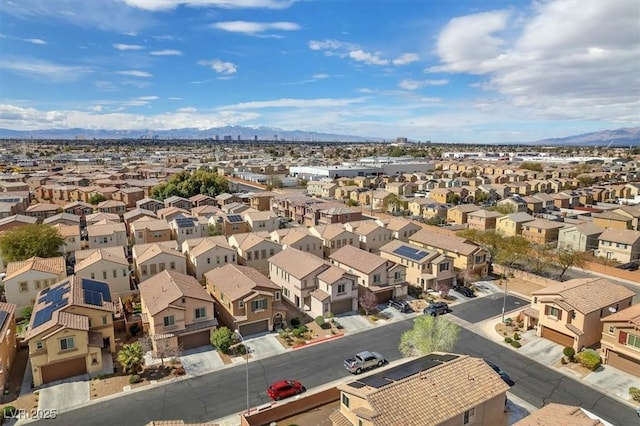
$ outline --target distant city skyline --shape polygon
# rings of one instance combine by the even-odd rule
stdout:
[[[634,0],[543,1],[309,0],[24,0],[0,2],[0,52],[0,128],[25,131],[72,128],[134,130],[206,129],[225,126],[265,127],[389,139],[403,136],[413,140],[491,143],[539,140],[640,125],[640,3]]]

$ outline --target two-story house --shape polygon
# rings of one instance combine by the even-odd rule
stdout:
[[[0,302],[0,388],[4,390],[11,370],[14,366],[14,362],[17,349],[16,334],[16,321],[15,314],[17,306],[11,303]]]
[[[128,260],[122,255],[117,255],[105,249],[96,249],[92,254],[81,260],[77,260],[74,269],[77,276],[90,279],[103,281],[108,284],[111,294],[115,297],[123,297],[131,293],[130,276],[130,266]]]
[[[142,217],[130,223],[130,239],[133,244],[148,244],[172,240],[172,230],[167,222],[163,219],[156,219],[149,217]]]
[[[115,351],[115,342],[113,324],[113,318],[116,308],[106,283],[75,276],[71,276],[39,292],[36,299],[25,340],[29,347],[29,356],[34,386],[38,387],[46,383],[87,373],[92,374],[102,373],[107,365],[112,374],[111,364],[105,364],[104,359],[110,358]]]
[[[574,279],[564,282],[550,285],[545,288],[532,292],[532,306],[524,311],[526,328],[537,327],[537,335],[555,342],[564,346],[572,346],[577,352],[584,347],[588,347],[600,341],[602,337],[603,329],[602,319],[616,312],[630,307],[635,293],[623,286],[601,278],[587,278],[583,279]]]
[[[357,235],[359,240],[359,248],[368,252],[378,254],[381,247],[393,239],[393,231],[381,225],[376,221],[367,221],[349,222],[344,225],[347,230]]]
[[[495,211],[491,211],[484,209],[480,209],[475,211],[474,211],[467,214],[467,220],[468,228],[471,229],[477,230],[482,232],[496,229],[496,224],[498,219],[503,215]]]
[[[481,209],[480,207],[474,204],[462,204],[450,208],[447,212],[447,221],[455,223],[459,225],[466,224],[468,220],[467,218],[469,214],[476,211]]]
[[[243,218],[244,218],[248,225],[248,229],[252,232],[257,232],[264,231],[271,232],[278,229],[280,224],[278,220],[278,216],[274,213],[270,211],[254,211],[248,210],[242,214]]]
[[[164,204],[160,201],[153,199],[148,198],[144,198],[142,199],[137,201],[136,203],[136,207],[142,209],[148,210],[155,213],[159,210],[165,208]]]
[[[535,220],[522,224],[522,237],[534,244],[543,245],[557,245],[559,232],[565,225],[564,223],[543,219],[535,219]]]
[[[353,246],[347,245],[337,250],[329,256],[331,263],[339,267],[356,276],[359,287],[358,295],[361,296],[368,292],[374,293],[379,304],[387,302],[390,298],[403,298],[407,296],[408,286],[406,279],[406,266],[396,263],[377,255],[365,251]]]
[[[594,255],[608,259],[612,259],[622,263],[630,262],[634,260],[640,259],[640,231],[636,231],[625,229],[614,229],[610,228],[604,230],[598,238],[598,248]]]
[[[178,242],[178,247],[180,247],[185,240],[195,238],[200,238],[208,236],[208,231],[209,225],[206,218],[199,218],[188,216],[176,216],[168,223],[172,231],[172,238]]]
[[[253,268],[240,265],[228,264],[205,273],[206,286],[207,290],[216,300],[216,316],[221,324],[232,330],[238,330],[243,336],[270,331],[285,326],[287,319],[287,311],[281,301],[281,288],[260,272]]]
[[[186,264],[186,259],[183,253],[180,252],[175,241],[164,242],[148,244],[140,244],[132,246],[132,251],[134,274],[137,281],[139,283],[165,270],[174,271],[185,274],[187,273]]]
[[[323,249],[324,257],[327,258],[338,249],[347,245],[359,247],[359,237],[345,228],[343,224],[336,223],[336,224],[319,225],[309,228],[309,232],[323,241]]]
[[[187,261],[187,272],[196,278],[200,283],[204,284],[204,274],[211,270],[225,265],[229,263],[237,264],[237,252],[228,243],[227,239],[223,236],[214,236],[208,237],[185,240],[182,246],[182,250],[186,257]]]
[[[558,239],[558,248],[562,250],[570,250],[576,252],[584,252],[594,250],[598,248],[598,239],[604,230],[590,223],[584,223],[565,227],[559,230]]]
[[[384,226],[388,229],[392,231],[392,238],[403,241],[408,242],[410,236],[422,229],[420,225],[410,220],[405,219],[400,217],[389,217],[391,218],[380,219],[376,220],[379,224]]]
[[[7,268],[6,275],[3,282],[5,289],[6,301],[17,305],[16,312],[17,318],[23,318],[22,312],[25,308],[32,307],[39,291],[54,284],[67,276],[65,258],[61,256],[57,257],[47,258],[33,257],[23,261],[12,262],[8,263]]]
[[[601,319],[602,325],[601,351],[603,359],[603,363],[640,378],[640,303],[615,312]]]
[[[232,235],[228,240],[229,245],[237,251],[238,257],[238,264],[254,268],[260,272],[267,276],[269,272],[269,266],[268,259],[280,251],[282,246],[273,241],[255,233],[248,233]]]
[[[511,237],[523,234],[522,233],[522,228],[523,224],[533,221],[535,218],[527,213],[523,212],[516,213],[512,213],[496,219],[496,231],[502,235],[506,237]]]
[[[310,234],[308,228],[286,228],[275,231],[271,233],[271,239],[282,246],[288,246],[314,255],[323,259],[323,241],[319,238]]]
[[[128,242],[125,224],[120,222],[112,222],[103,221],[87,226],[88,244],[89,248],[94,249],[108,247],[116,247],[120,246],[124,247],[128,247]]]
[[[142,282],[139,286],[144,331],[148,333],[152,344],[152,350],[157,356],[176,349],[181,351],[211,344],[210,340],[211,334],[219,324],[215,316],[214,299],[194,277],[178,272],[165,270]]]

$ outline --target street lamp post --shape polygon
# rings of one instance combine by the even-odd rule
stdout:
[[[503,301],[502,310],[502,323],[506,322],[505,321],[506,300],[507,296],[507,281],[509,281],[505,278],[503,281],[504,285]]]
[[[250,412],[249,393],[249,372],[248,368],[249,356],[249,347],[247,346],[243,337],[238,328],[237,330],[236,328],[235,333],[239,338],[245,349],[245,355],[246,363],[245,361],[246,383],[246,415],[248,416]]]

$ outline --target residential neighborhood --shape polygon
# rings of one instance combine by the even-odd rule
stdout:
[[[409,356],[399,350],[400,335],[385,338],[396,345],[380,371],[311,388],[304,377],[291,377],[284,367],[279,380],[301,395],[289,403],[287,390],[250,390],[249,366],[305,347],[308,354],[364,332],[382,339],[391,324],[413,327],[413,321],[432,316],[512,352],[526,354],[543,345],[555,358],[532,360],[578,379],[599,376],[625,383],[626,389],[615,397],[632,411],[637,404],[630,389],[640,382],[640,314],[636,297],[640,292],[640,176],[637,158],[623,161],[612,155],[587,164],[518,152],[504,160],[482,155],[450,157],[446,152],[428,157],[363,157],[345,165],[330,161],[325,146],[301,145],[304,156],[283,155],[272,161],[259,151],[231,145],[214,147],[207,163],[201,148],[133,152],[126,164],[115,157],[98,165],[96,158],[74,150],[76,160],[25,168],[0,175],[3,190],[0,202],[7,214],[0,219],[0,249],[2,277],[0,372],[7,404],[34,404],[51,408],[48,395],[71,383],[88,387],[90,396],[77,406],[60,407],[62,418],[84,404],[102,404],[102,389],[114,388],[113,393],[151,392],[154,386],[178,386],[186,379],[238,369],[235,379],[247,393],[247,409],[224,413],[230,424],[265,424],[320,409],[333,425],[422,424],[528,424],[526,413],[543,420],[557,411],[571,417],[574,407],[523,401],[510,389],[525,380],[514,370],[506,372],[475,353],[455,352],[458,343]],[[202,185],[193,193],[165,192],[175,186],[172,179],[196,179],[204,175],[224,183],[212,193]],[[24,255],[14,237],[43,248],[35,255]],[[598,357],[593,373],[581,360],[587,355]],[[0,154],[7,164],[19,158],[5,148]],[[605,379],[592,388],[607,393]],[[45,251],[49,237],[56,243]],[[131,366],[126,359],[141,358]]]

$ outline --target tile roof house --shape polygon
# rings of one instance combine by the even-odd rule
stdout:
[[[564,346],[572,346],[577,352],[584,347],[588,347],[600,341],[602,337],[603,327],[601,320],[615,312],[626,309],[630,306],[635,293],[625,287],[601,278],[587,278],[583,279],[574,279],[564,282],[550,285],[545,288],[532,292],[532,306],[524,311],[527,329],[537,325],[537,335],[546,338]]]
[[[215,316],[214,300],[206,290],[194,277],[174,271],[164,270],[139,284],[140,296],[144,331],[149,334],[154,354],[160,357],[166,357],[168,352],[185,350],[197,347],[211,345],[210,340],[211,334],[219,324]]]
[[[169,226],[172,231],[172,239],[176,240],[180,248],[185,240],[193,238],[200,238],[208,236],[208,231],[209,225],[206,218],[199,218],[188,215],[179,215],[169,221]]]
[[[523,212],[519,212],[517,213],[513,213],[497,218],[496,223],[496,231],[507,237],[511,237],[522,234],[522,224],[533,221],[535,218],[527,213]]]
[[[126,211],[126,205],[124,202],[116,200],[107,200],[100,202],[97,206],[97,210],[98,212],[115,214],[122,217]]]
[[[542,245],[551,244],[555,246],[557,243],[559,232],[566,225],[562,222],[558,222],[545,219],[534,219],[533,221],[527,222],[522,225],[522,236],[530,242],[535,244]]]
[[[127,232],[131,233],[130,232],[130,224],[134,221],[142,218],[146,218],[157,219],[157,215],[152,211],[139,208],[135,208],[130,210],[123,215],[123,221],[127,228]]]
[[[182,246],[182,250],[186,257],[187,261],[187,272],[196,278],[199,282],[204,283],[204,274],[211,270],[229,263],[237,264],[237,252],[228,243],[227,239],[223,236],[214,236],[212,237],[197,238],[185,240]]]
[[[181,273],[186,274],[186,259],[183,253],[179,252],[176,241],[163,242],[147,244],[137,244],[132,247],[133,266],[135,275],[137,282],[141,282],[164,270],[175,271]]]
[[[115,223],[113,222],[102,221],[97,223],[87,226],[88,244],[88,248],[98,248],[119,246],[126,247],[128,246],[127,234],[125,224],[120,222]]]
[[[418,224],[413,221],[409,220],[399,217],[390,217],[383,219],[378,219],[377,222],[382,225],[391,230],[393,238],[401,241],[408,242],[409,237],[417,232],[423,228]]]
[[[15,314],[17,306],[11,303],[0,302],[0,388],[5,389],[11,371],[14,367],[14,362],[17,349],[16,334],[16,321]]]
[[[147,198],[143,198],[145,199],[139,200],[136,203],[136,207],[141,209],[148,210],[155,213],[159,210],[164,208],[164,204],[160,201],[153,199]]]
[[[474,204],[462,204],[450,208],[447,212],[447,221],[455,223],[459,225],[466,224],[468,219],[467,218],[468,214],[476,211],[482,208]]]
[[[247,266],[228,264],[205,273],[207,291],[216,299],[216,316],[221,323],[232,330],[238,330],[244,336],[273,330],[285,325],[287,320],[287,310],[281,300],[281,288],[264,275],[255,269]]]
[[[130,265],[127,259],[122,255],[117,255],[104,249],[96,249],[94,253],[79,261],[77,259],[74,269],[76,275],[82,278],[105,281],[108,285],[111,293],[114,297],[123,297],[131,293],[130,276]]]
[[[472,241],[456,236],[448,236],[443,239],[443,235],[428,229],[423,229],[409,238],[409,243],[423,248],[429,250],[434,250],[446,256],[454,259],[454,266],[458,274],[462,275],[467,271],[475,275],[482,277],[486,276],[488,272],[487,251],[483,249]]]
[[[598,238],[602,234],[603,229],[591,223],[584,223],[571,226],[567,226],[559,230],[558,239],[558,248],[562,250],[568,250],[585,252],[597,249],[599,242]]]
[[[22,311],[27,307],[33,306],[36,297],[39,291],[61,280],[67,276],[65,258],[61,256],[57,257],[47,258],[33,257],[27,260],[8,263],[7,268],[6,275],[3,281],[6,297],[6,302],[17,304],[16,315],[18,318],[22,318]]]
[[[611,211],[608,211],[600,213],[593,213],[592,216],[594,225],[598,226],[602,228],[607,228],[625,230],[629,230],[633,229],[633,218],[628,215],[618,213]]]
[[[640,303],[618,311],[601,319],[602,324],[601,351],[603,359],[603,363],[640,378]]]
[[[444,287],[451,288],[455,283],[455,273],[453,259],[446,256],[434,250],[429,251],[417,246],[397,240],[393,240],[385,245],[380,249],[380,256],[399,264],[406,265],[407,284],[420,288],[425,292],[430,289],[439,290]]]
[[[280,225],[277,215],[270,211],[259,211],[247,210],[242,215],[248,225],[248,229],[252,232],[266,231],[269,232],[279,229]]]
[[[269,266],[268,259],[277,253],[282,250],[282,246],[276,242],[272,241],[267,237],[259,235],[255,233],[233,234],[228,240],[230,246],[236,250],[238,254],[238,264],[240,265],[252,267],[267,276],[269,272]]]
[[[368,221],[349,222],[344,225],[347,230],[357,235],[359,239],[359,248],[368,252],[378,254],[381,247],[393,239],[393,231],[378,223],[377,221],[367,220]]]
[[[74,214],[65,213],[63,212],[49,217],[44,219],[42,223],[52,226],[56,224],[71,225],[79,227],[81,223],[81,217]]]
[[[29,354],[34,386],[38,387],[46,383],[87,373],[92,374],[99,374],[106,366],[103,359],[110,358],[115,350],[115,342],[113,324],[113,318],[116,308],[106,283],[72,276],[38,292],[25,340],[29,347]]]
[[[129,225],[129,231],[130,239],[133,244],[147,244],[172,240],[172,231],[168,223],[163,219],[154,219],[150,217],[143,217],[133,221]]]
[[[174,207],[188,211],[190,211],[193,206],[192,202],[188,199],[182,197],[176,196],[172,196],[164,199],[164,204],[165,208]]]
[[[82,249],[81,233],[79,225],[69,225],[57,224],[52,226],[52,228],[57,230],[59,234],[62,238],[64,242],[57,251],[65,256],[72,255],[77,251]]]
[[[494,211],[490,211],[485,209],[480,209],[475,211],[474,211],[467,214],[467,223],[469,229],[474,229],[479,231],[483,231],[494,230],[496,227],[497,219],[504,216],[498,212]]]
[[[582,408],[574,406],[555,403],[548,403],[548,404],[516,422],[512,426],[603,426],[611,424],[609,423],[604,423],[592,415],[588,415]]]
[[[314,255],[321,258],[323,257],[323,241],[319,238],[310,234],[308,228],[287,228],[283,229],[280,229],[271,233],[271,239],[284,247],[285,246],[291,247]]]
[[[410,360],[383,372],[376,373],[360,379],[354,379],[341,383],[337,387],[340,392],[340,409],[329,416],[333,426],[356,426],[361,425],[384,426],[407,425],[440,425],[445,426],[462,425],[507,426],[508,417],[504,410],[507,392],[509,388],[495,371],[482,359],[459,355],[434,353],[419,358]]]
[[[120,219],[119,215],[110,213],[97,212],[86,216],[85,219],[87,227],[88,226],[95,224],[107,222],[120,223]]]
[[[34,217],[41,223],[44,219],[58,214],[58,209],[62,209],[60,205],[48,203],[38,203],[29,206],[25,211],[24,215]]]
[[[358,294],[361,296],[368,292],[372,292],[376,297],[379,304],[387,302],[390,298],[403,298],[407,295],[408,285],[406,279],[406,266],[394,262],[377,255],[365,251],[353,246],[347,245],[337,250],[328,257],[331,263],[358,277]]]
[[[612,259],[622,263],[626,263],[640,258],[640,231],[636,231],[625,229],[605,229],[598,238],[598,249],[593,253],[597,256],[603,257],[607,259]]]
[[[349,245],[357,247],[359,246],[359,237],[355,234],[344,228],[344,225],[336,223],[337,224],[317,225],[309,228],[309,232],[323,241],[323,251],[325,259],[328,257],[334,252],[344,246]]]

